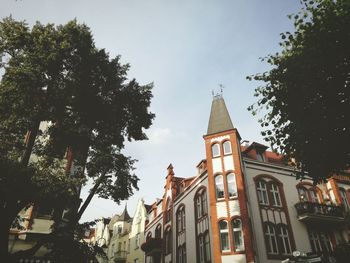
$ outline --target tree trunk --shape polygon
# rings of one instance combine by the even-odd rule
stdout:
[[[32,153],[33,147],[39,130],[40,122],[41,121],[34,121],[30,130],[28,131],[25,142],[26,146],[21,160],[21,164],[24,166],[27,166],[29,162],[30,157]]]
[[[1,215],[0,218],[0,257],[3,261],[4,262],[8,262],[8,252],[9,234],[9,227],[6,221],[6,219],[2,212],[4,211],[2,210],[0,210]]]

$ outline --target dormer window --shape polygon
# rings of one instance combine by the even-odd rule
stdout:
[[[257,160],[263,162],[265,161],[265,158],[263,152],[258,152],[257,150]]]
[[[212,157],[214,158],[220,156],[220,146],[217,142],[216,144],[213,144],[212,147]]]
[[[223,143],[223,147],[224,155],[227,155],[232,153],[231,145],[230,141],[226,141]]]

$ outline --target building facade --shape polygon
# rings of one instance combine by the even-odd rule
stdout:
[[[311,179],[297,180],[290,165],[285,161],[284,156],[268,151],[266,146],[255,142],[251,143],[242,142],[239,132],[233,125],[222,96],[218,95],[213,98],[207,133],[203,136],[207,158],[200,161],[197,167],[197,174],[191,177],[176,177],[171,163],[167,169],[163,197],[155,201],[149,209],[145,234],[146,241],[142,245],[146,263],[166,263],[175,262],[180,263],[193,262],[204,263],[213,262],[217,263],[248,262],[275,263],[291,257],[294,250],[321,255],[331,261],[331,253],[338,244],[349,240],[349,230],[346,223],[345,212],[349,210],[350,196],[350,181],[348,176],[335,175],[326,183],[314,186]]]

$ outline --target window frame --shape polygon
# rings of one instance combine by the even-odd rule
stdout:
[[[237,182],[235,173],[231,172],[230,172],[226,174],[227,191],[227,194],[228,198],[233,199],[238,197],[238,195]],[[231,196],[230,185],[233,184],[233,190],[234,194],[232,195]],[[233,179],[230,183],[229,181],[229,177],[232,177]]]
[[[226,193],[225,189],[225,185],[224,176],[221,174],[217,174],[214,178],[215,186],[216,200],[219,201],[225,200],[225,193]],[[222,186],[222,191],[218,191],[219,187],[218,187],[219,185]],[[221,180],[220,184],[218,184],[217,179],[220,178],[221,178]],[[222,197],[219,197],[219,193],[220,193],[222,192]]]
[[[222,143],[223,152],[224,156],[227,155],[233,154],[232,153],[232,145],[230,141],[228,140],[226,140],[223,142]],[[226,150],[225,145],[229,145],[229,150],[227,153]]]
[[[229,232],[228,221],[224,219],[223,219],[219,221],[218,222],[219,229],[220,245],[220,249],[221,253],[230,252],[231,250],[230,240],[229,236]],[[223,245],[223,240],[226,240],[227,246],[228,249],[224,249]],[[226,223],[226,228],[221,228],[221,223]],[[222,238],[225,237],[224,239]]]
[[[216,142],[212,144],[211,147],[211,152],[212,158],[216,158],[221,156],[221,154],[220,143]],[[215,152],[215,154],[214,155],[214,147],[216,147],[216,150],[219,152]]]
[[[242,221],[240,217],[235,217],[231,219],[232,240],[233,244],[233,248],[235,252],[241,252],[245,251],[244,238]],[[236,237],[235,233],[239,233],[241,242],[240,246],[239,248],[236,244]],[[235,221],[239,221],[240,223],[240,227],[234,227],[234,223]]]

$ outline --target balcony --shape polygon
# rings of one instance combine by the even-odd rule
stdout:
[[[127,251],[117,251],[116,253],[115,251],[113,258],[115,263],[122,263],[126,262],[127,255]]]
[[[162,248],[163,240],[160,238],[149,238],[146,242],[141,245],[141,249],[144,251],[147,256],[149,256],[162,253]]]
[[[345,217],[344,210],[341,206],[332,205],[328,205],[310,202],[300,202],[294,205],[298,215],[298,219],[303,222],[317,223],[332,224],[340,223],[345,221]]]

